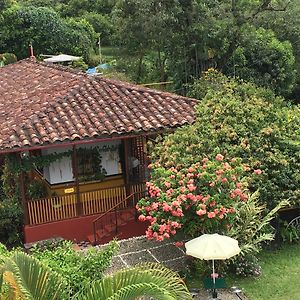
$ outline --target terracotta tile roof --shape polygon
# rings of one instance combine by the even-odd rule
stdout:
[[[117,135],[154,132],[163,129],[176,127],[184,124],[193,122],[195,112],[194,107],[197,101],[170,93],[162,92],[126,83],[98,77],[90,77],[83,73],[64,67],[37,62],[28,59],[0,68],[0,150],[11,148],[36,146],[77,140],[110,137]]]

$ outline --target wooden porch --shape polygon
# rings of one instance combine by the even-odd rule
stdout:
[[[93,215],[103,214],[119,204],[122,203],[119,208],[128,208],[133,205],[130,203],[122,202],[129,195],[134,194],[135,202],[139,200],[142,196],[142,194],[145,190],[145,183],[134,183],[125,185],[108,188],[104,188],[85,192],[76,193],[76,192],[60,196],[48,197],[46,198],[30,200],[26,202],[28,217],[28,225],[31,226],[53,222],[74,218]]]

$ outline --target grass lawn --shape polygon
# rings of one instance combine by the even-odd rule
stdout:
[[[249,300],[295,300],[300,299],[300,244],[297,245],[285,245],[282,249],[274,251],[263,251],[259,257],[262,268],[262,276],[258,278],[249,278],[245,279],[237,278],[239,279],[234,278],[226,279],[230,287],[235,285],[242,288]]]

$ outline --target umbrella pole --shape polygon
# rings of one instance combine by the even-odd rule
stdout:
[[[215,270],[214,259],[212,260],[213,276],[213,290],[212,295],[214,299],[217,298],[217,294],[215,286],[216,282],[215,274]]]
[[[215,289],[215,271],[214,260],[212,260],[213,276],[213,283]]]

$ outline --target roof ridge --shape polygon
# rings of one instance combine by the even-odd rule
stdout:
[[[194,101],[199,102],[199,99],[189,97],[176,94],[171,92],[158,90],[156,89],[150,88],[134,83],[127,82],[110,78],[104,77],[95,77],[94,79],[98,81],[104,81],[108,83],[114,84],[122,87],[123,86],[128,89],[137,91],[142,92],[154,93],[155,94],[168,96],[173,98],[177,98],[184,99],[190,101]]]
[[[18,63],[24,61],[29,61],[35,64],[38,64],[46,67],[71,73],[80,75],[91,81],[104,81],[108,83],[117,85],[118,86],[123,86],[128,89],[133,90],[135,90],[141,92],[146,92],[154,94],[163,95],[168,96],[173,98],[176,97],[190,101],[194,102],[194,101],[198,102],[199,100],[197,99],[172,93],[171,92],[163,91],[152,88],[150,88],[140,85],[136,83],[127,82],[116,79],[99,76],[92,76],[87,74],[81,70],[79,69],[72,68],[68,66],[64,66],[59,64],[49,63],[41,61],[34,60],[30,58],[26,58],[17,62]]]

